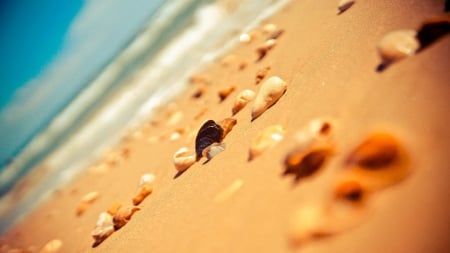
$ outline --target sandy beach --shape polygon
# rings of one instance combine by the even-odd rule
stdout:
[[[376,71],[381,60],[375,47],[388,32],[401,29],[417,29],[430,17],[444,14],[444,1],[400,0],[358,1],[338,16],[337,1],[304,0],[293,1],[254,30],[252,41],[241,43],[224,57],[198,73],[184,94],[163,108],[158,115],[124,139],[122,143],[67,186],[54,193],[52,197],[0,238],[0,252],[39,252],[47,242],[57,239],[62,242],[58,252],[449,252],[450,246],[447,238],[450,233],[449,168],[450,133],[447,128],[450,121],[450,35],[442,38],[416,54],[393,63],[382,71]],[[310,234],[304,239],[296,227],[296,213],[309,205],[323,207],[335,195],[336,183],[345,175],[350,154],[373,133],[382,131],[394,136],[405,153],[408,173],[401,178],[368,193],[360,206],[346,209],[336,217],[324,218],[324,232]],[[234,116],[238,123],[224,139],[225,150],[206,163],[204,157],[181,174],[175,169],[172,156],[181,146],[194,150],[196,134],[205,121],[211,119],[217,122],[232,115],[231,111],[237,94],[247,88],[259,93],[262,84],[255,84],[257,72],[268,67],[262,83],[272,76],[278,76],[287,83],[287,90],[276,103],[252,121],[252,101]],[[334,149],[319,170],[297,181],[293,175],[285,174],[284,159],[298,141],[298,134],[315,119],[327,120],[332,126],[326,142]],[[146,197],[128,223],[95,247],[91,234],[100,213],[107,210],[116,203],[130,207],[141,176],[148,172],[155,176],[152,193]],[[253,141],[264,128],[280,124],[285,130],[284,138],[248,162],[249,149]],[[266,24],[274,24],[277,31],[283,31],[276,39],[275,44],[260,61],[257,51],[274,32],[263,32]],[[81,215],[75,214],[83,196],[92,191],[99,192],[98,196]],[[221,102],[218,92],[231,85],[236,88]]]

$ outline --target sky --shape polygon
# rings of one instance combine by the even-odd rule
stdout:
[[[136,34],[146,22],[151,14],[165,1],[161,0],[134,0],[130,1],[116,0],[74,0],[70,1],[52,0],[0,0],[0,148],[0,163],[5,162],[37,133],[48,125],[52,118],[74,98]]]

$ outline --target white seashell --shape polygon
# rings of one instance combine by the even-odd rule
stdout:
[[[222,152],[225,150],[225,143],[214,143],[212,144],[203,150],[203,156],[206,156],[208,160],[211,160],[213,157]]]
[[[111,235],[114,231],[113,217],[109,214],[110,213],[105,212],[100,213],[100,214],[96,224],[96,226],[92,232],[91,231],[91,235],[95,241],[95,244],[99,244],[102,242]]]
[[[388,64],[409,56],[414,55],[419,48],[420,44],[416,38],[417,32],[414,30],[398,30],[389,33],[381,40],[377,47],[379,54],[382,59],[383,64]]]
[[[45,244],[43,248],[38,252],[40,253],[54,253],[59,251],[63,244],[61,240],[57,239],[54,239]]]
[[[243,34],[241,34],[239,38],[239,41],[243,43],[249,43],[251,40],[251,36],[249,34],[245,33]]]
[[[187,148],[183,147],[184,148],[180,148],[178,151],[177,150],[173,156],[173,162],[175,166],[176,169],[181,172],[181,171],[185,171],[187,169],[196,162],[196,158],[195,153]]]
[[[345,11],[351,7],[355,2],[355,0],[340,0],[338,4],[338,9],[340,14],[341,13]]]
[[[132,200],[133,204],[135,205],[139,205],[146,197],[152,193],[153,189],[153,183],[156,177],[152,174],[145,174],[141,177],[137,192],[136,193]]]
[[[249,89],[245,89],[247,90],[244,90],[237,95],[236,99],[232,108],[232,114],[234,115],[244,108],[246,104],[253,100],[255,97],[255,92]]]
[[[125,225],[129,222],[131,218],[134,213],[140,210],[140,208],[135,206],[131,206],[133,207],[128,207],[120,208],[117,212],[113,217],[113,219],[114,229],[117,230],[124,226]]]
[[[261,154],[266,150],[272,147],[277,143],[283,139],[286,132],[284,128],[280,125],[274,125],[266,128],[261,132],[259,134],[254,140],[251,145],[249,152],[249,156],[248,160],[250,161]]]
[[[272,76],[263,82],[253,104],[252,111],[252,121],[259,117],[261,114],[278,101],[287,89],[287,83],[278,76]]]

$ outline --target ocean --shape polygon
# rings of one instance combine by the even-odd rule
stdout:
[[[190,76],[205,65],[220,58],[239,41],[239,34],[249,31],[288,3],[288,0],[262,0],[256,1],[218,0],[214,1],[198,0],[163,1],[154,8],[151,14],[137,31],[107,63],[87,78],[75,96],[68,96],[65,102],[55,107],[46,124],[33,126],[33,134],[27,137],[27,141],[4,163],[0,171],[0,234],[2,234],[46,199],[56,190],[69,182],[100,158],[104,152],[117,144],[128,133],[150,119],[156,111],[185,90]]]

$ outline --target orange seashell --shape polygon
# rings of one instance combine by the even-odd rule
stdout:
[[[221,102],[227,98],[236,88],[236,86],[234,85],[230,85],[224,88],[225,89],[220,90],[218,94]]]
[[[255,92],[249,89],[245,89],[247,90],[244,90],[237,95],[236,99],[232,108],[232,112],[233,116],[236,114],[245,107],[246,103],[247,104],[255,98]]]
[[[255,84],[259,84],[267,75],[271,69],[271,67],[269,66],[267,66],[263,68],[258,70],[256,74],[255,80]]]
[[[253,104],[252,111],[252,121],[259,117],[263,113],[269,108],[276,103],[287,90],[287,83],[278,76],[273,76],[263,82]]]
[[[155,178],[156,177],[152,174],[145,174],[141,176],[141,177],[137,192],[135,195],[132,199],[133,204],[135,205],[139,205],[146,197],[152,193],[153,189],[153,185]]]
[[[221,126],[223,130],[222,139],[223,140],[226,136],[233,128],[237,123],[237,120],[233,118],[225,118],[220,122],[220,126]]]
[[[343,177],[345,180],[356,180],[369,190],[375,190],[386,187],[399,182],[408,176],[410,172],[409,160],[403,147],[395,137],[387,133],[381,132],[373,134],[368,137],[350,153],[346,161],[346,172]]]
[[[250,147],[248,160],[250,161],[261,154],[268,149],[274,146],[285,137],[286,131],[281,125],[274,125],[266,128],[260,132],[256,138],[255,138]]]
[[[81,200],[81,201],[76,210],[76,215],[82,215],[89,207],[100,195],[98,192],[94,191],[92,192],[90,192],[83,196],[83,197]]]
[[[113,216],[113,219],[114,229],[117,230],[121,228],[129,222],[134,213],[140,210],[140,208],[135,206],[131,206],[133,207],[123,207],[119,209],[117,213]]]
[[[311,176],[317,172],[334,152],[334,147],[329,144],[320,144],[307,149],[306,150],[301,147],[296,148],[287,154],[284,162],[285,168],[285,175],[291,174],[295,175],[295,181]]]

